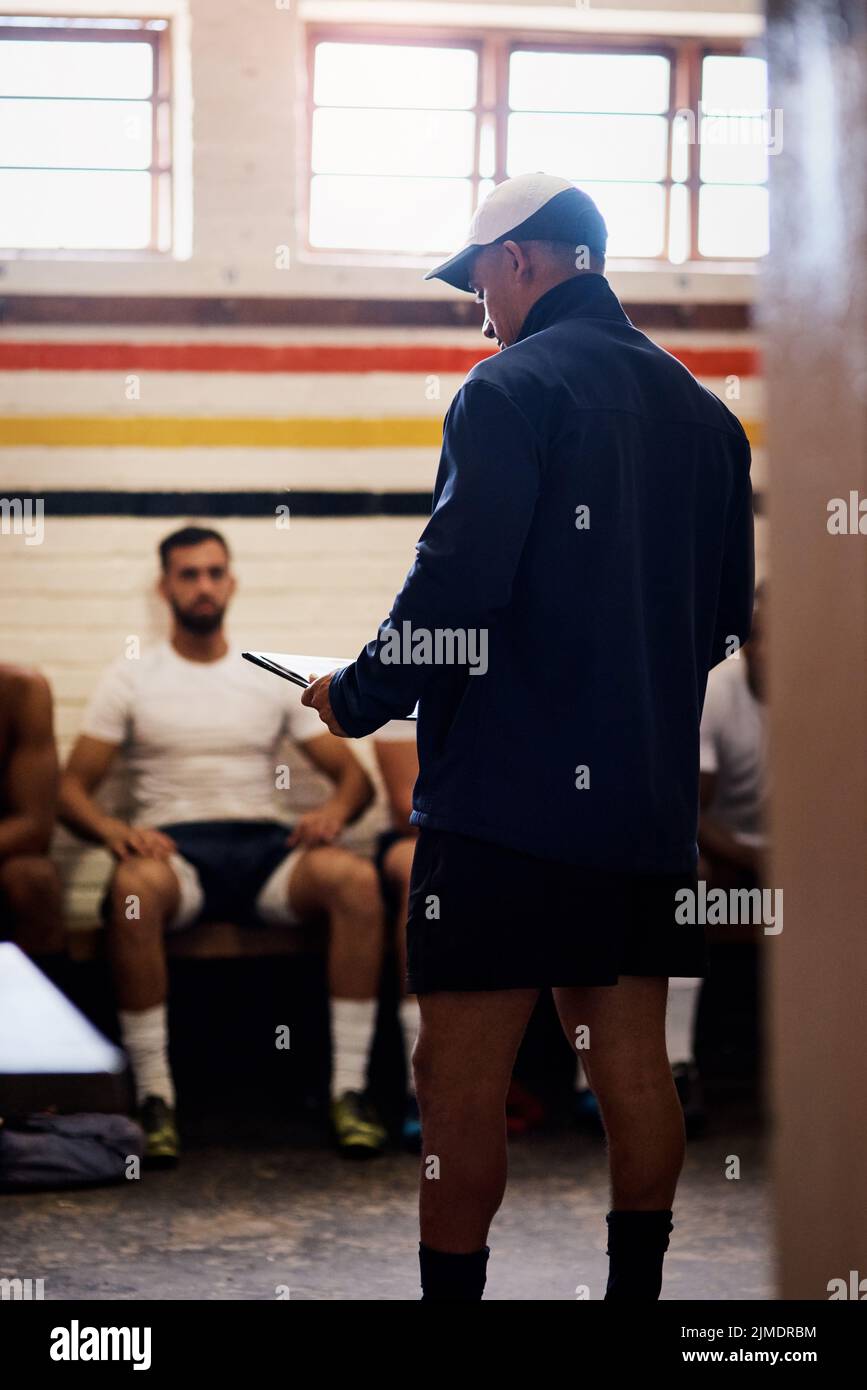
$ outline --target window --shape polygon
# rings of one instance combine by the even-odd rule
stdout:
[[[478,55],[472,48],[453,46],[336,43],[323,42],[316,46],[313,87],[310,210],[310,243],[316,247],[438,252],[461,240],[472,213],[475,178],[478,83]]]
[[[699,170],[698,247],[701,255],[756,257],[767,254],[769,213],[767,185],[769,154],[777,135],[767,103],[767,64],[759,58],[732,56],[705,56],[702,66],[701,130]]]
[[[597,201],[609,228],[608,256],[667,260],[754,258],[767,253],[767,169],[770,140],[765,61],[733,52],[707,52],[696,41],[670,40],[657,44],[516,42],[495,34],[470,43],[455,36],[390,35],[382,40],[345,32],[311,36],[309,245],[320,249],[425,255],[450,251],[462,242],[474,206],[503,178],[541,169],[571,178]]]
[[[170,250],[171,243],[170,112],[164,47],[168,21],[13,19],[0,20],[0,247],[25,250]]]
[[[598,204],[609,229],[608,254],[613,257],[660,257],[666,249],[666,191],[670,121],[671,61],[666,55],[627,53],[572,53],[518,49],[510,54],[506,176],[539,170],[561,173],[587,191]]]

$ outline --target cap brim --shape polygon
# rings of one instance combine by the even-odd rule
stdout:
[[[473,293],[469,281],[469,274],[473,260],[477,252],[482,249],[479,245],[473,244],[464,248],[439,266],[426,273],[423,278],[427,280],[438,277],[459,290],[469,293]]]

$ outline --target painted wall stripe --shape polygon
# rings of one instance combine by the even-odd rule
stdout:
[[[466,374],[477,362],[496,353],[483,348],[430,344],[398,345],[275,345],[198,343],[42,342],[0,342],[0,370],[41,371],[155,371],[277,373],[326,373],[359,374],[375,372]],[[679,346],[667,349],[697,375],[723,377],[730,375],[749,376],[761,373],[760,355],[756,348]]]
[[[194,447],[297,448],[315,449],[392,448],[439,447],[442,439],[442,421],[437,417],[340,418],[174,417],[149,416],[115,417],[79,415],[47,416],[8,416],[0,418],[0,446],[185,448]],[[752,445],[758,447],[763,442],[763,421],[742,421]]]
[[[218,492],[212,491],[120,492],[97,490],[59,490],[15,494],[24,503],[42,500],[47,524],[52,517],[133,517],[144,518],[198,516],[225,517],[275,517],[278,506],[289,506],[291,517],[323,517],[430,516],[433,494],[423,491],[388,492],[303,490]]]
[[[46,524],[53,518],[133,517],[137,518],[230,517],[244,518],[275,517],[277,506],[290,505],[290,518],[426,517],[431,513],[432,493],[420,491],[387,492],[354,490],[348,491],[212,492],[208,491],[131,492],[58,490],[16,494],[23,503],[43,501]],[[754,514],[762,515],[764,500],[762,492],[755,492]]]
[[[292,448],[355,448],[440,447],[443,423],[439,417],[343,418],[170,417],[148,416],[119,417],[72,415],[68,416],[8,416],[0,419],[0,444],[13,446],[138,447],[168,448],[205,447]]]

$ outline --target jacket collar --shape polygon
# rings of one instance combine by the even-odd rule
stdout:
[[[603,275],[587,272],[572,277],[545,292],[531,308],[515,341],[518,342],[564,319],[580,317],[586,317],[614,319],[629,324],[629,320],[616,296]]]

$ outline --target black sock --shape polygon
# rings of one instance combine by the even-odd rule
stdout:
[[[661,1292],[663,1259],[669,1243],[669,1235],[673,1227],[671,1210],[637,1211],[610,1211],[607,1216],[608,1234],[609,1273],[605,1301],[657,1301]]]
[[[436,1251],[420,1243],[419,1248],[419,1259],[423,1301],[481,1301],[486,1280],[486,1266],[490,1251],[488,1246],[479,1251],[463,1254]]]

